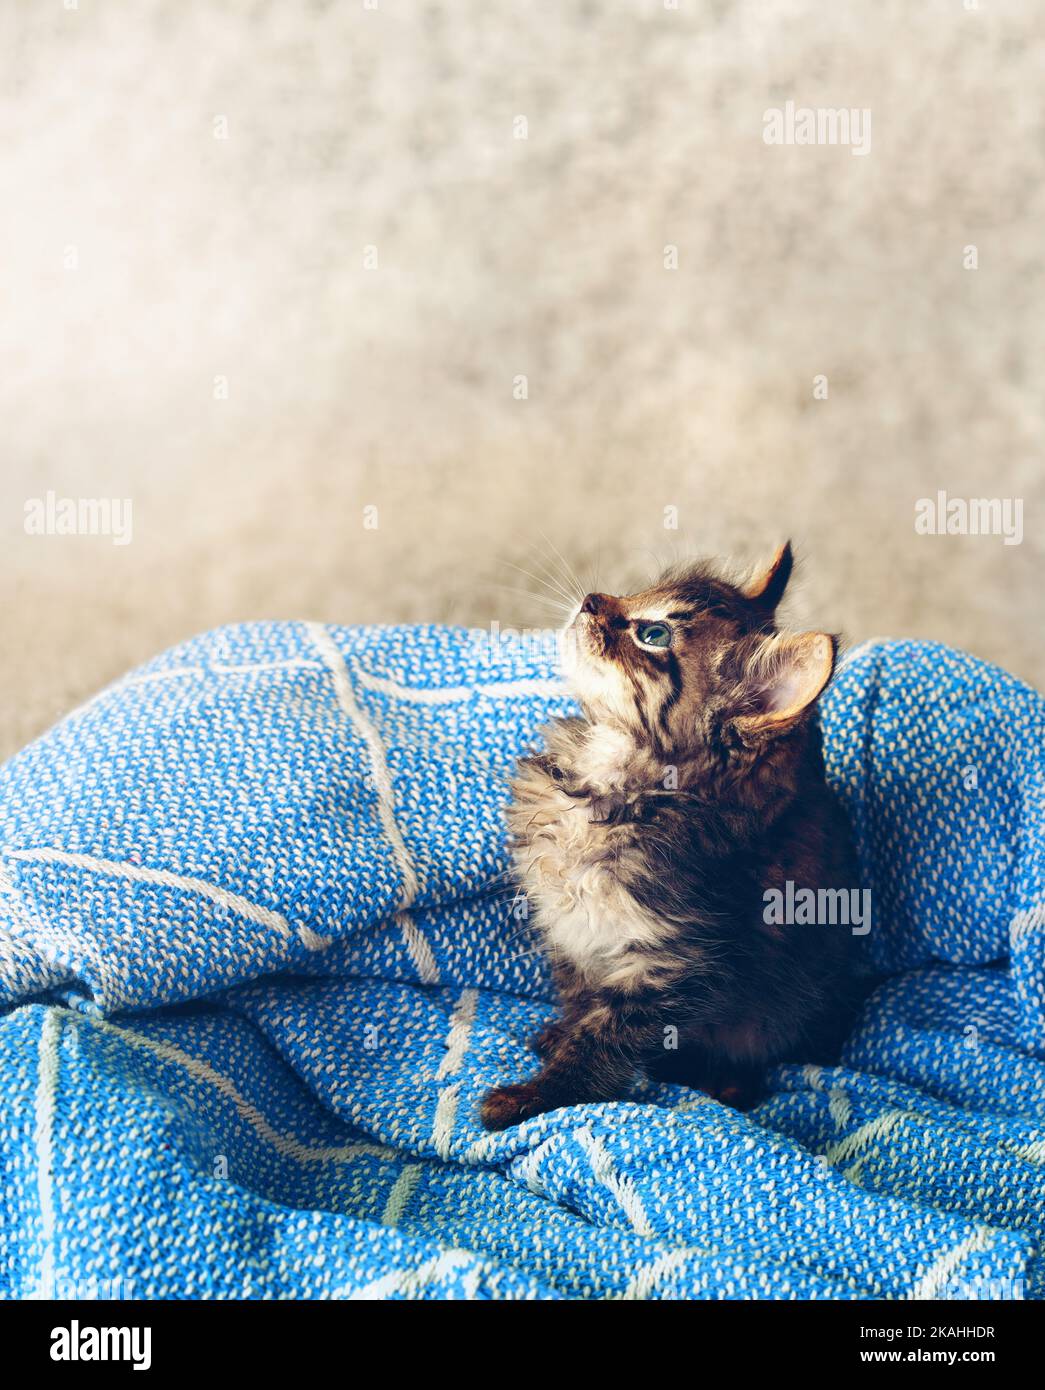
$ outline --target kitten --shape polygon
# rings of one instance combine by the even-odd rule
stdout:
[[[627,598],[589,593],[564,635],[564,665],[584,715],[557,720],[546,730],[546,751],[519,761],[509,815],[518,874],[553,970],[562,1013],[532,1041],[543,1066],[530,1080],[490,1090],[481,1104],[482,1123],[495,1131],[559,1106],[620,1098],[640,1070],[655,1079],[685,1082],[728,1098],[752,1098],[767,1064],[784,1059],[821,1060],[842,1042],[853,1000],[852,933],[846,925],[775,925],[767,920],[765,890],[850,888],[856,883],[846,823],[826,787],[815,704],[833,674],[837,640],[823,633],[778,634],[774,615],[793,568],[789,544],[760,578],[741,589],[701,565],[669,573],[650,589]]]

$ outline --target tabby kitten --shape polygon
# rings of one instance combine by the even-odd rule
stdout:
[[[624,597],[589,593],[564,635],[564,664],[583,713],[548,726],[545,751],[519,761],[509,815],[516,869],[552,967],[562,1012],[532,1042],[543,1063],[533,1078],[487,1092],[480,1111],[485,1127],[495,1131],[559,1106],[619,1098],[640,1071],[657,1080],[681,1081],[734,1100],[751,1101],[767,1064],[781,1059],[824,1060],[844,1037],[852,1002],[852,935],[845,926],[767,924],[766,889],[851,887],[855,882],[846,824],[825,783],[815,704],[833,673],[837,641],[826,633],[779,634],[773,617],[793,567],[788,544],[758,580],[739,588],[701,565],[669,573],[647,591]]]

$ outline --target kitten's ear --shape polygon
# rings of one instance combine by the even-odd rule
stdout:
[[[830,634],[810,632],[767,639],[755,654],[748,675],[748,694],[754,708],[736,718],[735,725],[746,742],[756,742],[771,738],[792,728],[823,691],[833,674],[838,640]]]
[[[757,603],[771,613],[775,611],[782,598],[791,575],[793,567],[793,554],[790,541],[786,541],[778,550],[768,568],[751,579],[743,590],[745,597]]]

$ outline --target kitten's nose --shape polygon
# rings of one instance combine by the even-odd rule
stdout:
[[[604,596],[597,593],[589,593],[584,599],[581,605],[581,612],[597,615],[601,611],[603,604]]]

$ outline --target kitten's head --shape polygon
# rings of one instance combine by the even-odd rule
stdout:
[[[801,725],[833,673],[836,639],[825,633],[778,634],[774,615],[792,572],[792,552],[789,544],[782,547],[767,570],[743,586],[726,581],[702,564],[667,572],[653,587],[627,597],[589,593],[563,635],[563,657],[567,676],[590,721],[626,730],[669,762],[702,755],[727,761],[731,753],[757,750]]]

